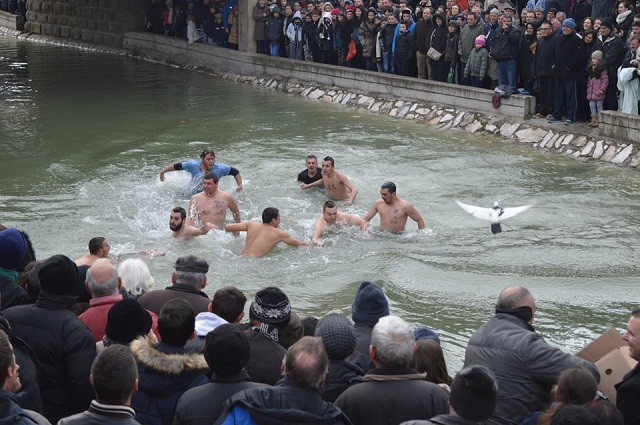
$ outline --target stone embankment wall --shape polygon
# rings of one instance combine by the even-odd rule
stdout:
[[[122,46],[124,32],[144,30],[143,0],[28,0],[27,21],[24,30],[37,34],[68,38],[78,41],[116,46]]]

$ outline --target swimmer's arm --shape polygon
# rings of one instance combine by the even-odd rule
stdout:
[[[361,226],[363,222],[363,219],[358,216],[349,214],[346,214],[342,217],[350,224],[356,226]]]
[[[407,215],[418,224],[418,229],[421,230],[425,229],[425,224],[423,219],[413,205],[409,205],[406,210]]]
[[[298,240],[292,237],[291,235],[284,231],[282,231],[281,241],[287,243],[288,245],[295,246],[310,246],[306,242]]]
[[[243,189],[243,180],[239,170],[234,167],[230,167],[231,169],[230,173],[229,174],[233,176],[235,180],[237,185],[236,192],[241,192]]]
[[[199,227],[189,226],[186,230],[185,228],[184,236],[189,237],[193,237],[202,235],[206,234],[211,230],[215,230],[219,227],[212,223],[205,223],[203,226]]]
[[[319,187],[324,186],[324,182],[323,179],[319,179],[321,180],[318,180],[309,184],[301,184],[301,189],[306,189],[314,187]]]
[[[318,219],[314,227],[314,229],[312,237],[312,242],[317,245],[319,245],[319,239],[322,234],[323,234],[326,223],[323,219]]]
[[[226,225],[224,229],[226,231],[224,232],[229,232],[236,233],[240,231],[247,231],[248,229],[248,222],[243,222],[239,223],[235,223]]]
[[[240,223],[240,213],[239,209],[235,200],[232,196],[230,196],[228,202],[228,206],[231,211],[233,215],[233,218],[236,223]]]
[[[176,169],[176,164],[171,164],[161,169],[159,177],[160,177],[160,181],[164,181],[165,180],[164,175],[167,172],[175,171],[179,169],[177,167]]]
[[[367,213],[362,219],[360,226],[362,230],[366,229],[366,228],[371,220],[377,213],[377,203],[374,203],[373,205]]]
[[[352,205],[355,200],[358,193],[358,191],[354,185],[350,182],[349,178],[342,174],[341,174],[339,178],[341,182],[345,185],[346,188],[350,190],[351,194],[349,198],[344,203],[345,206],[349,206]]]

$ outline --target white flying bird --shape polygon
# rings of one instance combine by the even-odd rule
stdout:
[[[456,202],[461,208],[475,217],[481,219],[486,220],[491,222],[491,232],[494,234],[502,232],[500,221],[514,216],[529,209],[532,205],[527,205],[518,207],[502,208],[497,200],[494,204],[493,208],[486,208],[468,205],[456,200]]]

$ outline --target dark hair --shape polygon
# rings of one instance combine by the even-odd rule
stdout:
[[[427,372],[426,380],[437,384],[443,383],[452,386],[452,379],[448,372],[442,348],[435,340],[417,340],[412,359],[409,366],[421,373]]]
[[[219,179],[217,175],[213,172],[208,172],[204,175],[203,180],[212,180],[215,182],[213,183],[218,183]]]
[[[316,155],[310,154],[306,156],[306,159],[315,159],[317,163],[317,159]]]
[[[160,312],[158,319],[158,329],[162,342],[182,348],[194,332],[195,324],[195,315],[192,306],[183,299],[177,298],[169,301],[164,304]]]
[[[206,155],[210,154],[215,158],[216,155],[215,154],[212,148],[205,148],[200,155],[200,158],[203,159]]]
[[[138,376],[137,366],[131,351],[127,345],[120,345],[119,344],[109,346],[99,353],[92,365],[91,369],[92,383],[96,396],[98,402],[108,405],[124,405],[132,391],[134,383]]]
[[[326,156],[323,160],[323,161],[327,161],[331,162],[332,167],[335,166],[335,162],[333,158],[330,156]]]
[[[95,237],[90,240],[88,245],[90,254],[95,255],[97,255],[98,251],[102,249],[102,245],[106,238],[102,237]]]
[[[624,425],[624,418],[621,412],[610,402],[606,400],[597,400],[587,405],[587,410],[595,416],[598,420],[601,425]]]
[[[284,358],[285,368],[285,374],[288,380],[297,385],[304,388],[315,388],[319,387],[328,365],[328,357],[321,338],[315,337],[305,336],[289,348]]]
[[[401,20],[399,23],[399,25],[403,25],[407,26],[408,24],[409,23],[405,20]]]
[[[327,200],[323,205],[323,212],[328,208],[332,208],[336,207],[336,206],[335,202],[331,200]]]
[[[243,312],[247,298],[238,288],[232,286],[228,286],[217,290],[214,294],[211,306],[212,312],[230,323],[234,323],[238,317]]]
[[[391,193],[396,193],[396,186],[393,182],[389,181],[387,181],[381,185],[381,189],[386,189]]]
[[[271,207],[266,207],[262,214],[262,220],[264,224],[269,224],[272,220],[277,219],[279,214],[279,210],[277,208]]]
[[[0,330],[0,370],[2,374],[1,378],[1,382],[4,383],[7,377],[6,372],[8,368],[13,366],[14,362],[13,351],[12,347],[10,343],[8,335],[2,330]]]
[[[186,218],[186,211],[184,208],[180,207],[176,207],[172,209],[173,214],[174,213],[179,213],[181,214],[181,218],[184,219]]]
[[[582,405],[591,401],[595,398],[597,391],[597,383],[592,373],[582,367],[575,367],[566,370],[559,376],[556,388],[556,403],[548,410],[541,415],[538,423],[541,425],[550,425],[557,412],[562,408],[568,405]]]
[[[318,321],[319,320],[315,317],[311,316],[306,316],[308,317],[301,318],[300,321],[303,327],[303,336],[313,336],[315,335],[315,331]]]
[[[633,309],[631,313],[632,316],[636,318],[640,318],[640,307],[636,307],[638,308]]]
[[[24,288],[29,296],[30,300],[36,301],[41,290],[40,283],[38,276],[38,272],[44,263],[44,261],[30,261],[24,268],[24,273],[21,274],[16,283]]]

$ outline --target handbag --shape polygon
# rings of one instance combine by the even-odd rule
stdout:
[[[443,54],[435,49],[436,48],[430,47],[427,53],[427,56],[431,59],[435,61],[438,61],[441,57],[442,55]]]

